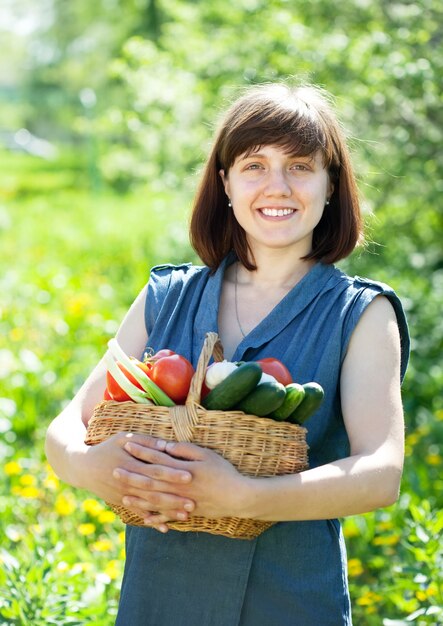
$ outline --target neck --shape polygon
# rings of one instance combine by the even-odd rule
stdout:
[[[298,256],[292,255],[286,250],[267,250],[264,254],[254,250],[254,257],[257,268],[255,271],[249,271],[243,266],[239,267],[238,276],[238,281],[253,285],[276,287],[289,290],[303,278],[315,264],[315,261],[308,261],[300,259]]]

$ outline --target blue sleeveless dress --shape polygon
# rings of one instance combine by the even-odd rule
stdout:
[[[202,533],[169,531],[165,536],[150,528],[126,526],[126,562],[116,626],[123,626],[350,626],[352,622],[347,582],[346,551],[339,521],[333,519],[277,523],[254,540],[242,540]],[[402,360],[401,377],[405,374],[409,352],[409,336],[403,308],[397,296],[388,285],[357,277],[351,278],[333,266],[318,263],[309,272],[238,346],[232,360],[253,360],[268,356],[279,358],[286,364],[297,382],[317,381],[325,388],[325,400],[319,411],[306,422],[310,468],[349,456],[349,444],[341,412],[339,386],[340,370],[352,332],[364,310],[377,295],[385,295],[394,307],[401,336]],[[178,266],[158,266],[151,271],[146,306],[146,323],[150,346],[155,350],[168,347],[187,357],[195,366],[207,331],[218,331],[217,317],[220,292],[225,269],[234,259],[229,255],[213,275],[207,268],[186,264]]]

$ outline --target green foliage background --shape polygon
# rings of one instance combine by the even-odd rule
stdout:
[[[218,113],[244,84],[301,77],[320,84],[333,93],[354,153],[368,225],[369,244],[341,265],[348,271],[387,282],[397,290],[407,310],[412,339],[411,362],[404,385],[406,421],[406,459],[401,498],[396,506],[343,521],[349,549],[349,570],[356,625],[443,624],[442,492],[443,488],[442,326],[443,258],[441,242],[443,174],[442,161],[442,8],[438,1],[400,2],[345,0],[338,5],[324,0],[238,0],[234,3],[174,0],[102,0],[98,2],[51,0],[37,4],[24,0],[19,3],[6,2],[0,30],[8,54],[0,60],[0,210],[0,433],[1,483],[0,624],[113,624],[123,561],[122,527],[99,502],[58,482],[44,460],[43,443],[46,427],[94,365],[129,305],[147,278],[150,265],[196,259],[187,242],[186,222],[192,195]],[[22,132],[13,150],[5,148],[18,129],[25,128],[58,148],[52,159],[33,156]]]

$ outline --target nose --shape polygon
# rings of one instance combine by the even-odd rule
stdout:
[[[287,197],[291,195],[292,191],[291,187],[287,179],[285,170],[280,169],[271,169],[268,174],[265,187],[264,194],[267,196],[280,196]]]

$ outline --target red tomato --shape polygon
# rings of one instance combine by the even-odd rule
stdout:
[[[151,360],[157,360],[164,357],[168,356],[172,356],[175,355],[175,352],[169,349],[162,349],[158,351],[151,357],[150,361]]]
[[[283,363],[277,359],[270,357],[258,360],[257,362],[262,368],[263,372],[273,376],[279,382],[285,386],[293,382],[292,376],[289,371]]]
[[[116,401],[122,402],[127,401],[131,401],[131,399],[121,388],[109,372],[107,372],[107,390],[112,399]],[[122,370],[128,380],[140,389],[143,389],[140,383],[128,372],[124,366],[117,362],[118,367]],[[149,376],[150,367],[136,359],[133,359],[136,365],[143,371]]]
[[[177,404],[183,404],[188,394],[191,380],[194,373],[194,369],[191,363],[181,355],[175,354],[174,355],[162,357],[153,363],[149,373],[150,378]]]

